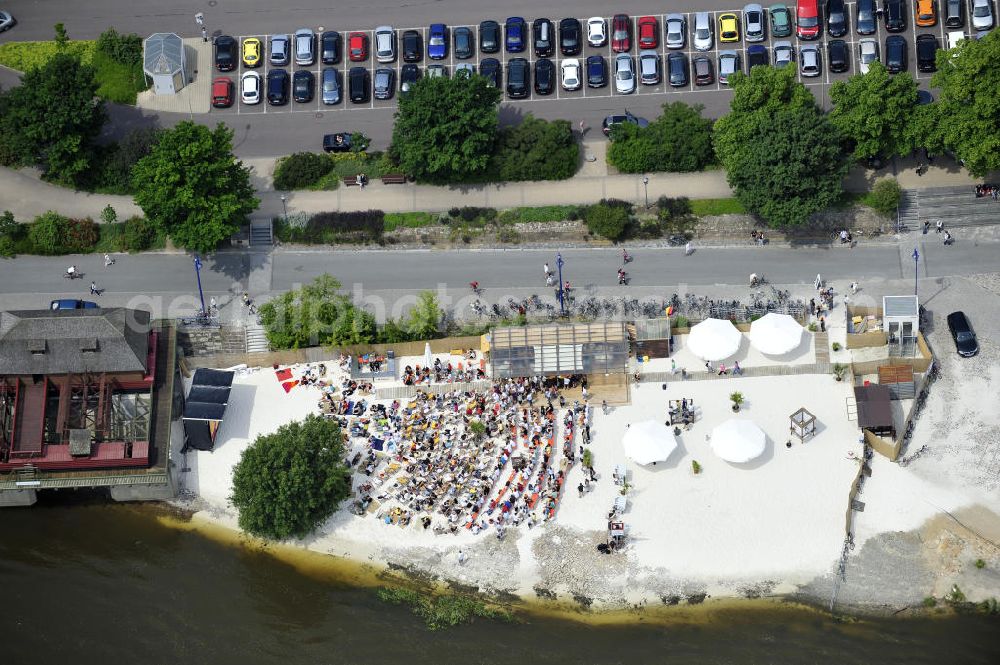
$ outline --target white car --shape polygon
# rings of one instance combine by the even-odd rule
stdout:
[[[666,15],[665,20],[666,46],[670,49],[679,49],[684,48],[686,35],[686,20],[683,14],[675,13]]]
[[[859,40],[858,44],[859,58],[859,71],[863,74],[868,73],[870,63],[879,61],[879,47],[878,43],[875,39],[867,38]]]
[[[748,4],[743,9],[743,17],[744,37],[747,42],[760,42],[765,40],[765,30],[766,16],[762,7],[760,4]]]
[[[695,16],[695,22],[693,34],[693,45],[696,50],[701,51],[707,51],[713,49],[713,43],[712,20],[709,12],[698,12]]]
[[[815,77],[821,75],[821,64],[819,48],[816,44],[806,44],[799,47],[799,54],[800,70],[803,77]]]
[[[576,90],[581,87],[581,67],[579,59],[573,58],[562,60],[560,65],[561,73],[561,84],[563,88],[568,91]]]
[[[587,39],[589,44],[594,47],[599,47],[605,45],[607,38],[606,25],[605,20],[601,17],[592,17],[587,20]]]
[[[375,29],[374,34],[375,49],[377,61],[381,63],[387,63],[395,61],[396,57],[395,38],[395,33],[392,27],[388,26],[380,26]]]
[[[243,103],[249,105],[258,104],[261,100],[261,75],[253,70],[242,75],[241,80],[241,96]]]
[[[791,64],[794,60],[794,47],[790,41],[776,41],[773,46],[774,58],[774,67],[783,67]]]
[[[994,24],[991,0],[972,0],[971,21],[973,28],[978,31],[990,30]]]
[[[615,59],[615,85],[616,91],[620,94],[630,94],[634,92],[636,88],[635,74],[634,65],[632,59],[628,54],[623,53],[617,55]]]

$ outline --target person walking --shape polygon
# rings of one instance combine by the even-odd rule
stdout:
[[[820,274],[817,274],[814,283],[815,288],[817,291],[821,289],[823,282]]]
[[[857,282],[853,281],[850,286],[851,292],[852,294],[856,294],[859,286]]]
[[[584,486],[582,482],[578,485],[578,488],[579,498],[582,498],[584,493]]]
[[[690,241],[686,243],[685,248],[685,256],[690,255],[692,254],[694,250],[692,242],[690,242]]]
[[[459,565],[464,565],[464,564],[466,560],[466,556],[463,549],[462,551],[461,548],[458,553],[458,561]]]
[[[821,332],[826,332],[825,317],[820,317],[820,326]]]
[[[742,369],[740,366],[738,361],[734,361],[734,365],[732,370],[734,375],[737,376],[741,376],[743,373]]]
[[[953,240],[951,235],[950,232],[946,231],[944,233],[944,245],[948,245],[952,244]]]
[[[552,274],[548,263],[546,262],[543,267],[544,272],[546,277],[548,277]]]
[[[92,281],[90,287],[90,294],[93,295],[101,295],[100,291],[97,286],[96,282]]]
[[[935,222],[936,232],[938,233],[942,233],[944,229],[943,222],[943,221],[939,219]]]
[[[607,399],[603,400],[602,401],[602,413],[607,414],[608,412],[608,404],[606,400]]]
[[[108,266],[114,265],[115,261],[108,253],[104,253],[104,263],[105,267],[110,267]]]

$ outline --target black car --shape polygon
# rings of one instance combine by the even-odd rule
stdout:
[[[231,71],[235,69],[237,63],[238,53],[238,45],[236,40],[232,36],[223,35],[215,38],[215,64],[218,71]]]
[[[850,51],[845,41],[840,39],[833,39],[828,44],[828,64],[830,72],[840,73],[848,71],[850,59]]]
[[[885,47],[885,62],[887,71],[891,74],[899,73],[907,70],[907,46],[905,38],[900,35],[893,35],[886,38]]]
[[[501,63],[496,58],[486,58],[480,61],[479,69],[479,73],[490,81],[494,87],[501,88],[502,70]]]
[[[579,20],[575,18],[564,18],[559,22],[560,44],[560,49],[563,56],[574,56],[580,53],[582,46],[582,28]]]
[[[289,82],[289,77],[287,71],[283,69],[272,69],[267,73],[266,82],[266,94],[269,105],[283,105],[288,102]]]
[[[670,52],[667,57],[667,69],[669,84],[674,87],[682,87],[688,85],[688,60],[685,54],[677,52]]]
[[[916,47],[917,69],[922,72],[932,72],[936,71],[936,54],[939,47],[939,43],[937,37],[932,34],[923,33],[916,36]]]
[[[406,64],[401,67],[400,74],[400,90],[401,94],[407,93],[415,82],[421,78],[421,70],[416,64]]]
[[[961,311],[951,313],[947,317],[947,323],[952,336],[955,343],[958,354],[963,357],[971,357],[976,355],[979,350],[977,339],[969,321],[965,314]]]
[[[874,34],[876,30],[877,18],[877,0],[858,0],[856,7],[856,30],[859,35],[865,35]]]
[[[964,0],[945,0],[944,22],[946,27],[951,28],[960,28],[964,27]]]
[[[884,15],[887,32],[902,32],[906,30],[906,11],[905,0],[885,0],[884,5]]]
[[[365,103],[369,101],[370,89],[369,81],[370,77],[368,68],[364,67],[353,67],[349,70],[348,77],[349,95],[352,103]]]
[[[614,115],[606,116],[602,122],[602,131],[605,136],[609,136],[614,126],[626,123],[630,123],[642,128],[648,127],[649,123],[647,119],[634,116],[626,111],[626,115]]]
[[[553,92],[555,84],[555,66],[552,61],[546,58],[542,58],[535,62],[534,81],[534,89],[537,94],[544,95],[548,95]]]
[[[527,60],[523,58],[513,58],[507,62],[507,85],[506,85],[508,96],[515,99],[524,98],[528,96],[530,88],[530,66]]]
[[[554,51],[555,27],[553,23],[547,18],[537,18],[532,25],[532,35],[533,45],[536,57],[548,57],[552,55]]]
[[[843,37],[847,32],[847,12],[844,0],[829,0],[826,6],[827,14],[827,30],[830,37]]]
[[[501,41],[500,26],[496,21],[490,20],[480,22],[479,29],[479,39],[480,49],[482,53],[499,53]]]
[[[474,36],[472,30],[466,27],[457,27],[453,30],[454,48],[454,57],[460,59],[467,59],[472,57],[475,53],[475,47]]]
[[[323,148],[325,152],[348,152],[351,148],[351,133],[336,133],[324,135],[323,142]]]
[[[333,31],[322,32],[320,39],[320,49],[322,62],[325,64],[337,64],[340,62],[342,50],[342,38],[339,32]]]
[[[293,76],[292,89],[293,99],[299,103],[305,103],[313,100],[315,85],[315,78],[312,72],[307,70],[300,70],[295,72]]]
[[[408,30],[403,32],[401,39],[401,49],[404,62],[412,63],[421,61],[423,57],[423,41],[421,33],[415,30]]]
[[[605,59],[599,55],[587,56],[586,63],[586,70],[588,87],[597,88],[603,87],[607,85],[607,64]]]

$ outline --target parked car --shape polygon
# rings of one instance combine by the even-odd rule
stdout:
[[[427,78],[448,78],[447,68],[443,65],[437,64],[427,65],[426,72]]]
[[[844,36],[848,30],[848,22],[846,5],[844,0],[828,0],[826,7],[827,32],[830,37],[838,38]]]
[[[532,24],[532,36],[534,52],[536,57],[550,57],[554,52],[555,26],[548,18],[537,18]]]
[[[332,105],[340,103],[341,99],[341,93],[340,72],[335,68],[329,67],[323,69],[321,82],[322,90],[322,102],[326,105]]]
[[[606,25],[603,17],[592,17],[587,20],[587,39],[589,44],[593,47],[600,47],[605,45],[607,41],[607,36]]]
[[[768,66],[770,63],[768,50],[765,45],[756,44],[746,48],[747,65],[748,73],[755,65]]]
[[[526,24],[524,19],[520,17],[509,17],[504,24],[505,46],[508,53],[519,53],[524,51],[525,47],[525,42]]]
[[[315,35],[311,29],[306,28],[302,28],[295,31],[295,64],[301,66],[308,66],[313,64],[315,60],[315,45],[316,47]]]
[[[955,344],[958,354],[963,357],[971,357],[976,355],[979,351],[978,343],[970,322],[964,312],[960,311],[956,311],[947,316],[947,323]]]
[[[448,54],[448,42],[447,27],[443,24],[438,23],[429,25],[427,52],[428,57],[433,60],[440,60],[446,58]]]
[[[727,43],[740,42],[739,23],[739,17],[734,13],[724,13],[718,16],[719,26],[719,38],[720,42]]]
[[[454,49],[454,56],[458,59],[469,59],[475,55],[475,46],[474,35],[471,29],[466,27],[458,27],[453,31]]]
[[[778,3],[770,6],[769,10],[771,25],[771,34],[773,38],[789,37],[792,33],[792,25],[791,14],[786,5]]]
[[[905,0],[885,0],[884,5],[884,15],[886,30],[889,32],[902,32],[906,30],[906,19]]]
[[[587,86],[593,88],[599,88],[607,85],[607,64],[604,58],[599,55],[587,56],[586,62],[587,72]]]
[[[88,309],[95,309],[100,307],[96,303],[89,301],[74,299],[59,299],[50,301],[50,310],[65,310]]]
[[[615,88],[618,93],[623,94],[630,94],[634,92],[636,88],[634,66],[631,56],[625,53],[621,53],[615,57]]]
[[[348,80],[349,96],[352,102],[356,104],[365,103],[369,102],[370,96],[370,76],[368,67],[355,66],[351,68],[348,73]]]
[[[536,61],[534,67],[534,89],[537,94],[542,95],[548,95],[552,93],[555,87],[555,67],[552,61],[546,58],[543,58]]]
[[[423,39],[420,31],[414,30],[405,30],[401,36],[401,49],[403,62],[410,63],[420,62],[423,57]]]
[[[652,16],[642,16],[637,21],[638,45],[639,50],[648,49],[656,49],[658,45],[658,38],[659,28],[657,19]],[[671,17],[680,16],[675,14],[670,14],[666,20],[669,21]],[[670,29],[668,24],[668,39]],[[681,34],[684,34],[682,29]]]
[[[624,53],[631,50],[631,30],[632,22],[628,15],[622,14],[616,14],[612,19],[612,51],[616,53]]]
[[[466,62],[455,64],[453,78],[457,78],[461,77],[470,78],[476,73],[476,68],[474,64]]]
[[[267,72],[266,86],[268,104],[276,106],[287,104],[289,87],[290,83],[287,71],[283,69],[272,69]]]
[[[243,39],[241,53],[243,63],[245,67],[254,68],[260,66],[261,62],[261,43],[260,39],[253,37]]]
[[[818,46],[814,44],[804,44],[799,49],[799,55],[800,71],[803,77],[815,77],[821,74],[821,66],[820,51]]]
[[[732,74],[743,71],[742,70],[740,53],[734,50],[724,50],[719,52],[718,59],[718,63],[719,79],[720,83],[728,85],[729,79]]]
[[[849,68],[850,60],[850,51],[845,41],[840,39],[829,40],[827,47],[828,65],[830,72],[838,73],[847,72]]]
[[[856,11],[856,30],[859,35],[867,35],[876,33],[877,17],[877,0],[857,0]]]
[[[964,27],[964,0],[944,0],[944,21],[947,28],[960,28]]]
[[[667,55],[667,62],[668,82],[673,87],[683,87],[688,85],[689,68],[687,56],[683,53],[679,52],[672,52]]]
[[[745,5],[743,9],[743,21],[745,38],[747,42],[760,42],[765,39],[766,21],[764,12],[762,6],[755,3]]]
[[[222,35],[215,39],[215,65],[218,71],[222,72],[231,71],[235,69],[237,62],[237,42],[232,36]]]
[[[514,99],[524,98],[528,96],[530,89],[530,67],[528,61],[524,58],[517,57],[507,61],[507,85],[506,87],[508,96]]]
[[[774,67],[783,67],[793,63],[795,59],[794,54],[794,48],[791,42],[786,40],[774,42],[773,50],[774,56]]]
[[[488,79],[495,88],[501,88],[502,69],[500,61],[494,58],[487,58],[480,61],[480,74]]]
[[[261,99],[261,77],[259,73],[252,71],[243,74],[241,78],[241,98],[244,104],[251,105],[260,103]]]
[[[818,0],[797,0],[796,15],[796,33],[799,38],[805,40],[817,39],[820,34],[820,26],[818,4]]]
[[[271,35],[269,55],[270,64],[278,66],[287,66],[290,62],[290,43],[289,36],[285,34]]]
[[[639,56],[639,74],[640,82],[645,85],[655,85],[659,83],[661,79],[660,68],[660,61],[658,52],[650,49],[640,51]]]
[[[683,49],[685,45],[686,35],[686,20],[684,14],[674,13],[665,16],[665,38],[667,49]],[[647,48],[656,48],[655,45]]]
[[[323,64],[337,64],[341,61],[342,43],[341,33],[335,31],[326,31],[321,34],[320,41],[320,53]]]
[[[633,124],[640,128],[646,128],[649,124],[645,118],[637,117],[626,111],[625,115],[610,115],[605,117],[602,122],[602,131],[605,136],[609,136],[612,130],[615,126],[627,123]]]
[[[937,13],[935,0],[915,0],[915,24],[919,27],[931,27],[937,24]]]
[[[916,40],[916,47],[917,69],[922,72],[932,72],[936,71],[936,54],[939,49],[939,41],[935,35],[926,33],[917,35]]]
[[[348,37],[348,44],[349,60],[353,62],[361,62],[367,60],[368,56],[368,37],[367,33],[361,32],[351,32]]]
[[[375,70],[373,87],[375,99],[385,100],[390,98],[394,95],[395,87],[395,69],[391,68],[379,68]]]
[[[405,94],[409,92],[413,84],[421,78],[421,71],[418,65],[408,63],[403,65],[400,70],[400,91],[401,95]]]
[[[342,133],[326,134],[323,138],[323,148],[325,152],[348,152],[351,148],[351,139],[352,135],[349,133],[340,132]]]
[[[989,30],[993,27],[994,23],[992,7],[990,0],[972,0],[971,20],[973,28],[977,31],[984,31]]]
[[[890,74],[894,74],[906,71],[907,67],[907,46],[905,38],[901,35],[891,35],[886,38],[885,46],[886,52],[886,69]]]
[[[859,73],[866,74],[869,70],[869,65],[874,62],[879,62],[880,58],[878,42],[874,39],[870,38],[865,38],[858,41],[859,63]]]
[[[15,18],[9,12],[5,11],[0,11],[0,33],[10,29],[15,26],[17,22]]]
[[[712,49],[714,44],[711,17],[709,12],[699,12],[695,14],[695,23],[693,33],[693,45],[696,50],[701,51],[707,51]]]
[[[697,55],[692,60],[694,74],[695,84],[699,86],[709,85],[714,83],[714,72],[711,59],[706,55]]]
[[[561,78],[561,84],[564,90],[571,91],[580,89],[582,84],[581,79],[581,67],[580,62],[577,58],[563,59],[560,64]]]
[[[314,96],[315,80],[313,73],[307,70],[300,70],[293,73],[292,91],[293,99],[299,103],[306,103],[312,101]]]
[[[227,108],[233,105],[233,81],[227,77],[216,77],[212,83],[212,106],[218,108]]]
[[[559,29],[560,51],[563,56],[574,56],[579,54],[582,49],[582,28],[578,19],[574,18],[564,18],[559,23]]]
[[[479,39],[480,49],[482,53],[496,53],[500,51],[501,35],[500,24],[492,20],[487,20],[479,23]]]
[[[390,63],[396,61],[396,41],[395,32],[393,28],[389,26],[378,26],[374,32],[374,37],[376,53],[376,58],[379,63]]]

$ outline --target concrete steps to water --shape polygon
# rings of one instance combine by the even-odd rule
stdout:
[[[903,190],[899,208],[899,220],[911,230],[919,230],[927,220],[932,226],[940,219],[946,228],[953,227],[991,225],[1000,223],[1000,203],[987,196],[977,198],[971,186],[922,189],[918,190]]]
[[[244,348],[246,353],[265,353],[270,351],[270,347],[263,327],[258,324],[250,324],[244,330]]]

